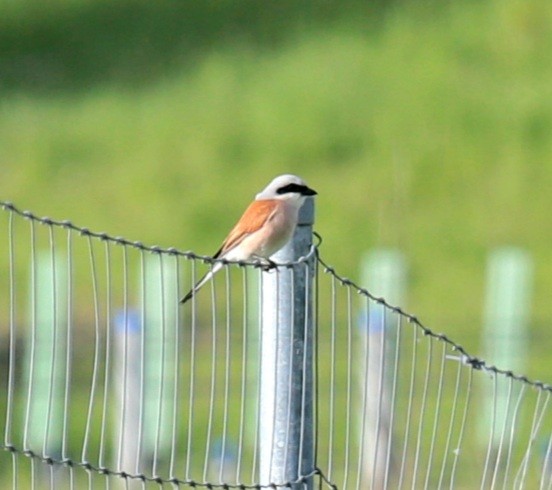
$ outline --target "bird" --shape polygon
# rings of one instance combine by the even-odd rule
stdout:
[[[299,210],[308,196],[314,196],[318,193],[308,186],[300,177],[290,174],[284,174],[274,178],[255,198],[232,229],[213,258],[229,261],[243,261],[252,260],[259,261],[267,271],[277,265],[269,258],[284,246],[291,238],[297,225]],[[179,302],[183,304],[190,300],[222,267],[224,263],[216,261],[211,268]]]

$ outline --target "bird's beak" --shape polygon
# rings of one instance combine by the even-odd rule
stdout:
[[[306,186],[301,190],[301,194],[305,196],[312,196],[317,195],[317,192],[314,190]]]

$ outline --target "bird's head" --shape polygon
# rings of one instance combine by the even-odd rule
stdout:
[[[307,196],[313,196],[318,193],[314,190],[309,188],[303,180],[297,176],[290,174],[284,174],[273,179],[263,190],[263,191],[256,195],[257,200],[277,199],[295,202],[300,206],[304,201]]]

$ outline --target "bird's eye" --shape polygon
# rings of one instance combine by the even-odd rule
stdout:
[[[292,192],[298,193],[302,193],[306,188],[307,187],[299,184],[291,183],[277,189],[277,194],[294,193]]]

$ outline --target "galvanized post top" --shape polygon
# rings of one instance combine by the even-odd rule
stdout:
[[[299,211],[298,222],[298,226],[312,226],[314,223],[315,214],[314,197],[307,197],[303,205]]]

